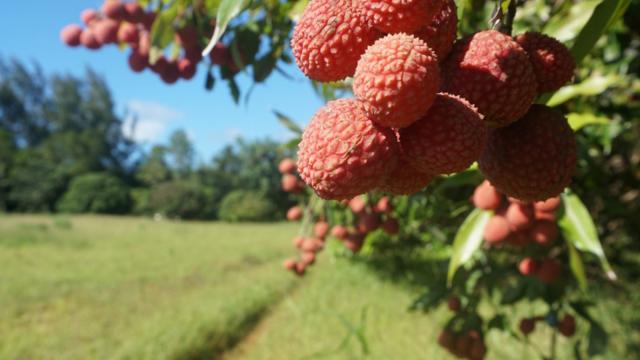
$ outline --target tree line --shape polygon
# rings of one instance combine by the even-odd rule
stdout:
[[[224,148],[207,163],[196,163],[196,152],[184,130],[175,131],[166,144],[155,145],[147,152],[124,134],[122,117],[116,113],[110,90],[102,77],[89,68],[82,77],[60,75],[46,76],[38,65],[28,66],[19,61],[0,59],[0,212],[52,212],[150,215],[159,214],[172,218],[193,219],[220,219],[230,221],[259,221],[280,219],[293,202],[291,196],[281,190],[277,165],[282,158],[291,156],[291,152],[272,140],[246,141],[240,139]]]

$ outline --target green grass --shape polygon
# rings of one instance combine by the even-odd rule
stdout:
[[[284,224],[264,225],[258,224],[244,225],[156,222],[147,220],[103,217],[53,218],[43,217],[0,217],[0,359],[160,359],[167,358],[190,359],[209,358],[236,343],[270,305],[277,302],[292,286],[293,279],[280,271],[281,260],[291,252],[289,239],[296,231],[295,226]]]
[[[420,282],[437,281],[423,265],[409,276],[391,276],[379,267],[376,273],[366,263],[355,263],[325,251],[304,279],[298,279],[280,269],[282,260],[293,253],[289,240],[297,231],[296,224],[240,224],[156,222],[133,218],[85,217],[9,216],[0,219],[0,359],[216,359],[222,357],[226,360],[371,359],[453,359],[434,343],[437,335],[450,315],[443,306],[428,314],[406,311],[420,291]],[[600,300],[592,312],[610,333],[610,345],[602,359],[640,359],[640,317],[636,310],[640,300],[639,284],[629,284],[617,293],[596,284],[594,297]],[[534,350],[501,333],[492,332],[486,337],[490,350],[488,359],[541,359]],[[572,341],[559,338],[557,359],[572,359]],[[546,353],[550,337],[548,329],[539,328],[533,339]],[[528,305],[515,311],[514,322],[531,311]],[[576,339],[586,338],[587,328],[580,322]]]

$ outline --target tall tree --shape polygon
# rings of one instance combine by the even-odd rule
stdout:
[[[167,150],[170,156],[173,168],[177,179],[183,179],[188,178],[194,168],[195,155],[195,151],[192,144],[189,139],[187,134],[184,130],[180,129],[173,132],[170,138],[170,143]]]

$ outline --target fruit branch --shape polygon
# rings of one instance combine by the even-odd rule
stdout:
[[[492,25],[492,28],[506,34],[511,35],[513,26],[513,22],[516,14],[517,8],[517,0],[498,0],[496,3],[496,7],[491,17],[490,21]],[[506,9],[505,8],[504,4],[507,4]]]

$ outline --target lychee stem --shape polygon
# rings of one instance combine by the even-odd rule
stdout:
[[[502,4],[503,0],[496,0],[496,6],[492,14],[490,21],[492,25],[492,29],[497,30],[501,32],[506,34],[511,35],[513,28],[513,23],[516,13],[518,4],[518,0],[510,0],[509,3],[506,14],[503,11]]]

